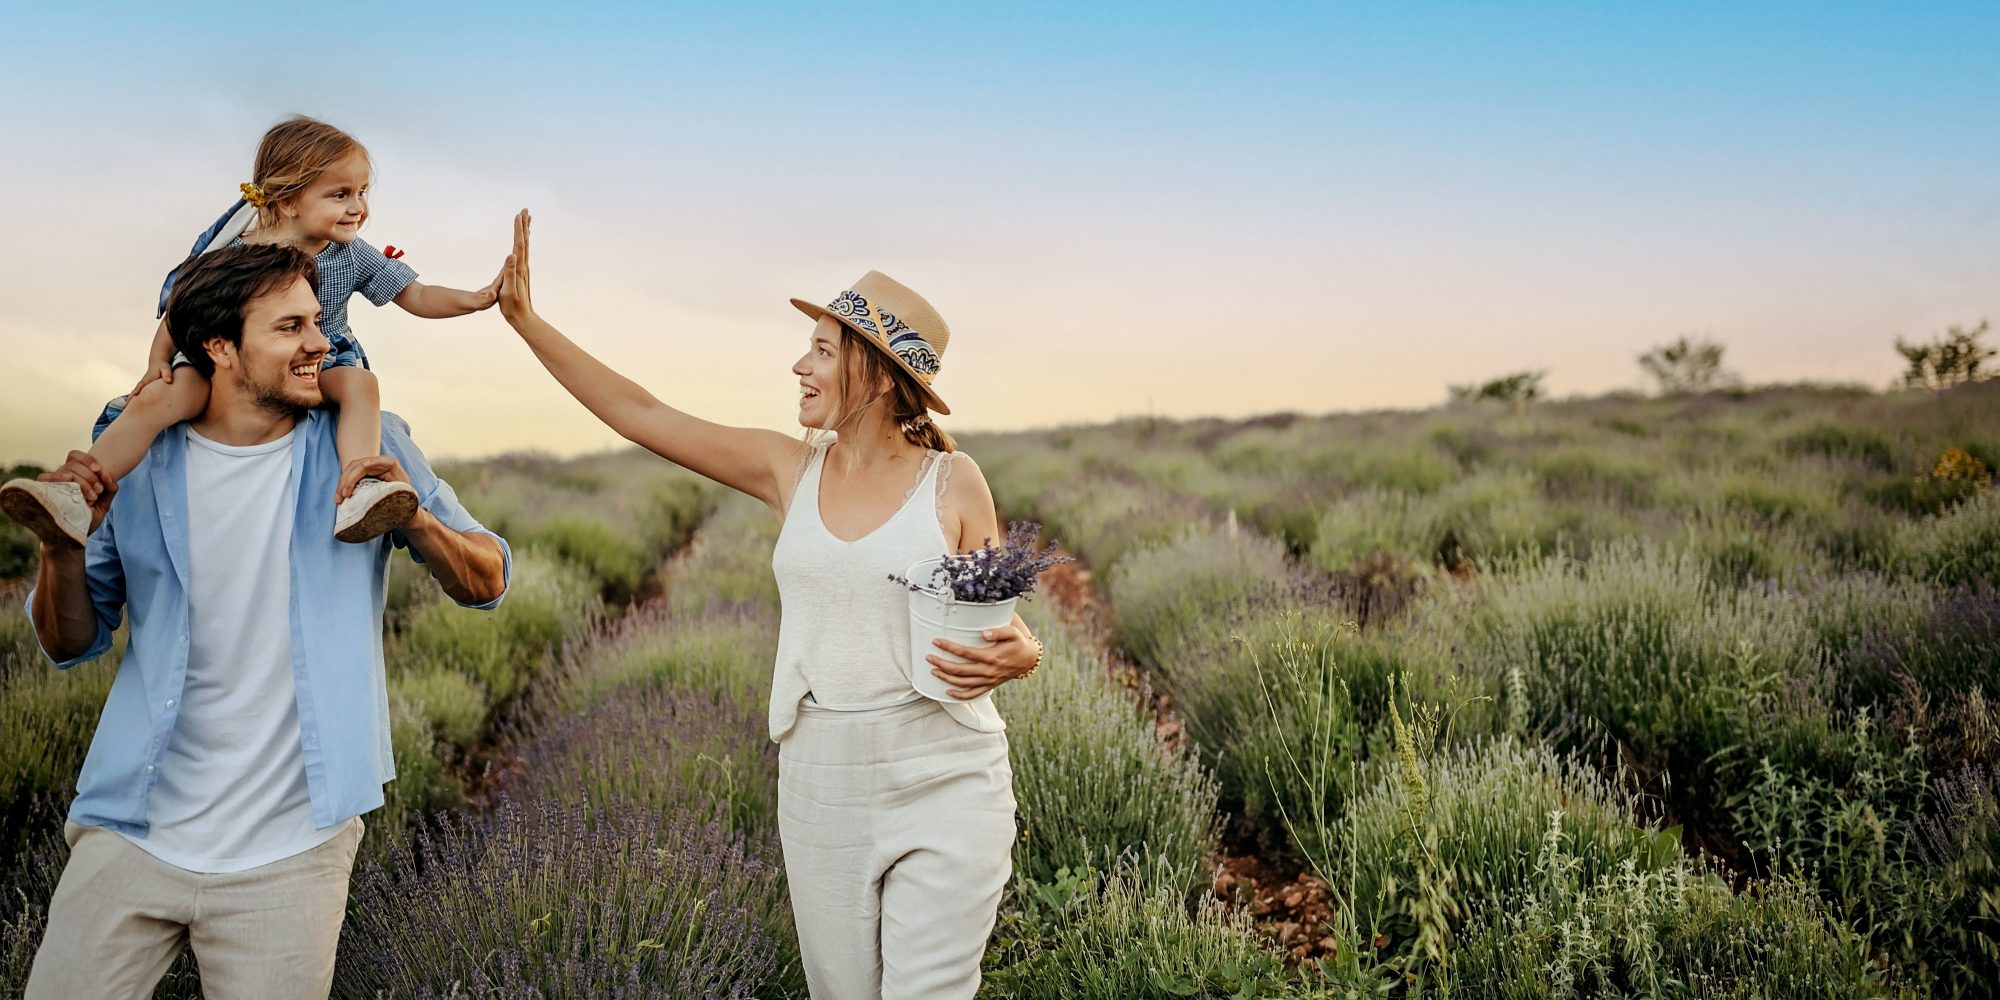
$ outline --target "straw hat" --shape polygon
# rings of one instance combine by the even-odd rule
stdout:
[[[831,316],[883,351],[918,382],[928,408],[946,416],[952,412],[931,386],[950,336],[949,329],[934,308],[913,290],[876,271],[870,271],[825,307],[797,298],[789,299],[800,311],[815,319]]]

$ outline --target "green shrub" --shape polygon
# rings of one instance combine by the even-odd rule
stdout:
[[[772,550],[781,527],[769,508],[745,495],[733,494],[722,501],[669,570],[667,587],[670,606],[677,616],[694,617],[707,613],[712,607],[753,606],[777,611],[780,601],[771,565]]]
[[[416,707],[398,697],[390,698],[391,739],[397,778],[384,786],[385,806],[366,816],[361,858],[384,858],[392,845],[403,844],[422,821],[464,805],[465,795],[457,779],[445,768],[438,736]]]
[[[1552,552],[1566,534],[1573,534],[1579,521],[1554,509],[1539,495],[1532,478],[1520,473],[1482,473],[1467,477],[1427,496],[1369,491],[1347,496],[1328,507],[1321,516],[1311,553],[1312,562],[1327,573],[1350,570],[1377,552],[1451,566],[1466,562],[1481,563],[1525,551]]]
[[[1216,686],[1222,693],[1204,693],[1198,705],[1224,720],[1221,726],[1190,724],[1190,734],[1218,728],[1214,766],[1227,798],[1252,829],[1284,836],[1281,846],[1323,866],[1337,851],[1339,833],[1333,825],[1357,793],[1368,762],[1381,757],[1390,703],[1399,698],[1407,711],[1411,699],[1456,706],[1446,738],[1457,740],[1489,735],[1497,724],[1479,678],[1460,676],[1439,647],[1422,637],[1390,633],[1365,633],[1288,613],[1249,625],[1241,637],[1239,655],[1251,661],[1247,676],[1225,675]]]
[[[1484,563],[1523,552],[1551,553],[1565,534],[1574,531],[1575,523],[1551,508],[1541,496],[1532,477],[1521,473],[1481,473],[1464,479],[1439,492],[1433,502],[1428,527],[1436,541],[1435,558],[1449,567],[1462,562]]]
[[[635,684],[660,684],[725,696],[746,707],[762,708],[767,703],[776,653],[777,620],[774,613],[754,606],[712,610],[701,617],[685,617],[658,610],[638,611],[619,626],[598,636],[567,659],[565,704],[572,710],[582,711],[612,690]]]
[[[0,879],[0,996],[23,997],[27,979],[47,926],[47,909],[67,854],[55,824],[46,824],[15,842],[9,842],[5,877]]]
[[[1873,429],[1828,422],[1822,422],[1784,437],[1779,443],[1780,450],[1789,455],[1814,455],[1856,462],[1870,468],[1889,472],[1896,466],[1895,450],[1886,437]]]
[[[407,558],[390,558],[388,567],[385,602],[385,623],[391,631],[397,630],[408,613],[418,606],[440,598],[441,593],[427,567]]]
[[[1541,491],[1550,498],[1562,500],[1584,500],[1619,506],[1643,506],[1651,503],[1659,473],[1653,462],[1631,455],[1631,442],[1619,442],[1603,447],[1569,445],[1530,454],[1524,465],[1538,477]]]
[[[1212,503],[1231,494],[1236,477],[1218,467],[1206,456],[1192,450],[1156,448],[1133,452],[1125,457],[1123,464],[1142,483],[1161,493],[1194,497]]]
[[[32,574],[39,559],[39,545],[34,535],[25,528],[10,519],[0,520],[0,580],[26,577]]]
[[[438,737],[459,748],[472,747],[482,734],[490,713],[489,698],[478,684],[463,674],[444,668],[430,669],[401,673],[390,682],[391,694],[407,702]]]
[[[2000,492],[1987,490],[1945,514],[1908,523],[1898,531],[1891,547],[1894,561],[1887,569],[1903,572],[1934,585],[1989,583],[2000,579]]]
[[[1356,791],[1360,765],[1368,756],[1363,718],[1379,661],[1363,662],[1334,652],[1333,645],[1346,645],[1338,632],[1326,632],[1306,638],[1255,643],[1247,651],[1258,669],[1253,684],[1241,684],[1247,696],[1207,707],[1223,719],[1220,726],[1204,721],[1200,730],[1222,730],[1211,737],[1218,777],[1243,823],[1269,841],[1282,834],[1280,855],[1288,848],[1306,859],[1327,860],[1337,845],[1325,837]]]
[[[1831,508],[1828,497],[1796,484],[1779,482],[1760,476],[1727,477],[1717,485],[1719,498],[1728,507],[1747,512],[1763,524],[1779,525],[1827,515]]]
[[[0,803],[7,807],[0,831],[0,857],[9,858],[31,833],[58,822],[76,788],[76,781],[123,653],[123,629],[112,649],[99,659],[67,670],[57,670],[42,651],[16,590],[0,587],[0,687]]]
[[[1430,438],[1437,447],[1442,449],[1463,468],[1468,470],[1485,464],[1494,458],[1502,443],[1498,435],[1482,424],[1464,425],[1461,413],[1451,422],[1441,423],[1430,430]]]
[[[33,534],[10,518],[0,518],[0,581],[16,578],[24,578],[32,574],[39,557],[39,545]],[[48,470],[36,465],[17,464],[0,471],[0,482],[21,478],[33,479]]]
[[[1833,667],[1827,694],[1836,706],[1847,710],[1890,705],[1912,686],[1926,698],[1943,702],[1993,685],[2000,669],[2000,592],[1989,586],[1933,588],[1915,580],[1864,573],[1813,581],[1795,592]]]
[[[1217,440],[1209,450],[1209,456],[1218,468],[1234,473],[1282,474],[1296,468],[1302,455],[1314,445],[1314,421],[1297,421],[1284,426],[1251,426],[1240,429]]]
[[[510,543],[523,548],[534,547],[557,555],[575,564],[597,580],[608,600],[622,601],[634,594],[656,561],[656,553],[646,539],[592,517],[555,514],[510,538]]]
[[[503,703],[523,694],[530,682],[542,674],[547,656],[568,634],[591,625],[597,614],[596,587],[578,569],[530,550],[516,550],[510,591],[499,607],[490,612],[470,611],[447,601],[434,601],[413,610],[387,659],[392,673],[455,670],[484,686],[494,703]]]
[[[1646,871],[1672,864],[1679,858],[1678,830],[1661,831],[1640,825],[1641,802],[1590,770],[1541,746],[1506,739],[1487,745],[1460,745],[1426,758],[1417,738],[1403,737],[1408,728],[1396,717],[1398,759],[1382,767],[1373,785],[1353,802],[1339,829],[1321,835],[1342,848],[1331,882],[1349,887],[1357,929],[1371,936],[1384,933],[1394,942],[1411,942],[1419,955],[1438,960],[1455,931],[1515,905],[1540,879],[1533,860],[1544,840],[1557,836],[1584,881],[1591,881],[1629,859]]]
[[[1831,572],[1834,564],[1814,543],[1818,528],[1787,524],[1770,524],[1740,509],[1712,503],[1693,509],[1677,534],[1670,536],[1678,547],[1686,550],[1706,568],[1708,576],[1721,588],[1741,587],[1761,581],[1782,580]]]
[[[1315,567],[1330,573],[1350,570],[1379,552],[1427,564],[1437,556],[1436,540],[1431,530],[1429,504],[1420,497],[1377,490],[1367,490],[1346,495],[1325,506],[1320,515],[1307,556]]]
[[[1205,618],[1226,619],[1251,600],[1286,592],[1292,579],[1283,548],[1272,540],[1250,532],[1184,527],[1172,542],[1136,551],[1112,569],[1109,586],[1119,644],[1143,661],[1152,661],[1188,632],[1191,624]]]
[[[594,502],[586,507],[571,505],[555,508],[524,525],[512,543],[521,548],[538,547],[574,562],[597,580],[607,601],[624,602],[637,595],[665,554],[685,544],[711,508],[715,491],[693,476],[675,476],[658,480],[644,498],[636,497],[608,509]]]
[[[2000,982],[2000,777],[1985,769],[1967,767],[1936,782],[1935,803],[1912,831],[1915,862],[1897,872],[1892,887],[1896,906],[1885,918],[1878,938],[1921,996],[1967,998],[1989,996],[1994,982]]]
[[[1920,829],[1919,812],[1927,797],[1927,748],[1918,741],[1918,731],[1879,724],[1867,706],[1851,714],[1800,723],[1778,722],[1766,753],[1753,762],[1727,769],[1715,783],[1730,808],[1731,838],[1750,854],[1738,864],[1756,870],[1794,873],[1817,886],[1851,924],[1877,940],[1900,933],[1906,922],[1898,914],[1897,886],[1914,861],[1911,836]]]
[[[1752,745],[1772,715],[1775,693],[1791,679],[1818,676],[1821,651],[1797,603],[1759,601],[1753,594],[1717,588],[1689,555],[1630,543],[1601,551],[1588,566],[1563,558],[1536,561],[1513,573],[1491,578],[1478,596],[1432,602],[1425,609],[1427,627],[1439,633],[1469,629],[1467,656],[1499,677],[1520,679],[1506,693],[1532,727],[1580,744],[1596,727],[1624,746],[1626,757],[1649,772],[1667,768],[1680,781],[1702,775],[1718,754]]]
[[[1111,571],[1128,553],[1174,540],[1192,524],[1208,523],[1211,511],[1195,498],[1167,494],[1135,483],[1094,477],[1069,481],[1042,495],[1036,512],[1044,521],[1043,537],[1060,543],[1100,573]]]
[[[1761,883],[1739,894],[1714,875],[1697,874],[1683,862],[1648,872],[1628,860],[1597,874],[1559,840],[1550,840],[1538,853],[1530,892],[1514,908],[1492,911],[1455,956],[1459,964],[1449,975],[1468,993],[1519,1000],[1613,996],[1680,998],[1853,998],[1886,996],[1861,937],[1842,924],[1806,886],[1785,878]]]
[[[1205,886],[1216,834],[1216,786],[1186,751],[1167,751],[1153,731],[1152,715],[1108,684],[1103,663],[1079,653],[1059,630],[1044,630],[1046,660],[1033,679],[1003,685],[994,696],[1008,721],[1015,795],[1022,829],[1013,855],[1017,876],[1041,882],[1053,881],[1059,869],[1110,868],[1127,852],[1185,880],[1174,887],[1187,899]]]
[[[996,506],[1003,520],[1039,517],[1039,497],[1062,481],[1076,477],[1080,470],[1080,457],[1072,452],[1052,446],[1046,433],[1002,435],[972,434],[960,439],[960,445],[967,452],[975,455],[994,495]]]
[[[1218,514],[1240,519],[1242,523],[1283,543],[1290,554],[1301,555],[1307,553],[1316,541],[1321,518],[1320,501],[1315,490],[1307,484],[1276,477],[1238,478],[1231,483],[1228,492],[1212,501]]]
[[[645,452],[635,449],[565,461],[533,456],[506,456],[472,465],[446,467],[441,473],[456,483],[468,505],[488,527],[508,538],[516,550],[536,547],[573,561],[589,573],[605,597],[619,603],[637,595],[665,555],[682,544],[705,516],[720,490],[708,481]]]
[[[1439,491],[1459,477],[1458,463],[1435,449],[1413,440],[1392,438],[1363,444],[1353,443],[1334,446],[1303,457],[1302,464],[1316,474],[1343,484],[1350,490],[1379,489],[1388,491],[1421,494]]]
[[[1170,697],[1187,734],[1211,761],[1227,752],[1244,728],[1268,728],[1267,703],[1271,697],[1285,697],[1270,688],[1284,686],[1274,674],[1273,660],[1288,667],[1297,662],[1333,661],[1332,646],[1345,647],[1353,636],[1353,623],[1343,609],[1328,604],[1306,603],[1289,593],[1244,603],[1233,614],[1205,616],[1188,621],[1172,643],[1161,650],[1150,674],[1153,683]],[[1382,687],[1356,677],[1350,682],[1364,688],[1355,700],[1368,702]],[[1241,787],[1225,784],[1232,801],[1240,802]]]
[[[685,545],[711,514],[725,490],[707,479],[691,473],[684,473],[656,483],[645,501],[636,507],[636,528],[650,541],[656,554],[664,554]]]
[[[1013,1000],[1124,1000],[1141,997],[1262,998],[1302,997],[1312,995],[1297,984],[1280,959],[1261,945],[1244,918],[1227,914],[1209,897],[1192,908],[1172,886],[1179,877],[1146,871],[1144,865],[1126,864],[1101,877],[1097,872],[1062,870],[1050,881],[1017,880],[1012,898],[1017,907],[1004,911],[987,959],[986,992]]]

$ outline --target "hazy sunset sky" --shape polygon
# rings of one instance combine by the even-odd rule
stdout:
[[[145,360],[160,277],[236,194],[263,129],[294,112],[324,118],[361,138],[378,166],[366,239],[400,247],[426,282],[479,288],[497,271],[515,208],[536,212],[536,302],[552,322],[672,404],[721,421],[795,429],[795,359],[810,327],[786,297],[826,300],[873,267],[925,293],[954,329],[937,386],[956,409],[947,429],[1005,429],[1151,413],[1171,416],[1429,406],[1451,383],[1544,367],[1556,395],[1640,386],[1636,354],[1684,332],[1716,337],[1749,380],[1845,380],[1885,386],[1899,371],[1890,343],[2000,313],[2000,5],[1968,4],[671,4],[285,5],[0,3],[0,170],[10,239],[0,242],[0,335],[10,368],[0,399],[0,459],[51,462],[80,445],[101,402],[130,388]],[[351,320],[382,378],[386,406],[407,416],[432,455],[594,451],[618,443],[548,378],[496,313],[428,322],[355,299]]]

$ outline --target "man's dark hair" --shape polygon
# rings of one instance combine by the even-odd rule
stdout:
[[[317,294],[317,270],[313,257],[298,248],[282,244],[247,244],[200,254],[182,265],[166,307],[166,324],[175,346],[204,378],[213,379],[214,365],[205,345],[212,339],[221,338],[241,348],[245,306],[256,297],[284,287],[297,278],[304,278]]]

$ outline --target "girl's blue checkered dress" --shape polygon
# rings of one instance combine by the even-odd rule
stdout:
[[[414,270],[399,259],[391,259],[367,242],[358,238],[348,243],[331,242],[315,258],[318,277],[318,299],[322,309],[321,330],[332,344],[322,368],[350,366],[370,367],[364,350],[352,335],[347,319],[347,307],[350,297],[358,292],[378,307],[389,303],[418,277]],[[197,238],[189,258],[204,252],[244,204],[240,202]],[[106,405],[93,430],[93,441],[121,413],[128,398],[122,396]],[[166,303],[180,271],[178,267],[168,275],[160,293],[159,314],[164,316]],[[232,237],[227,246],[243,245],[242,237]],[[178,353],[173,361],[177,367],[187,362]]]

